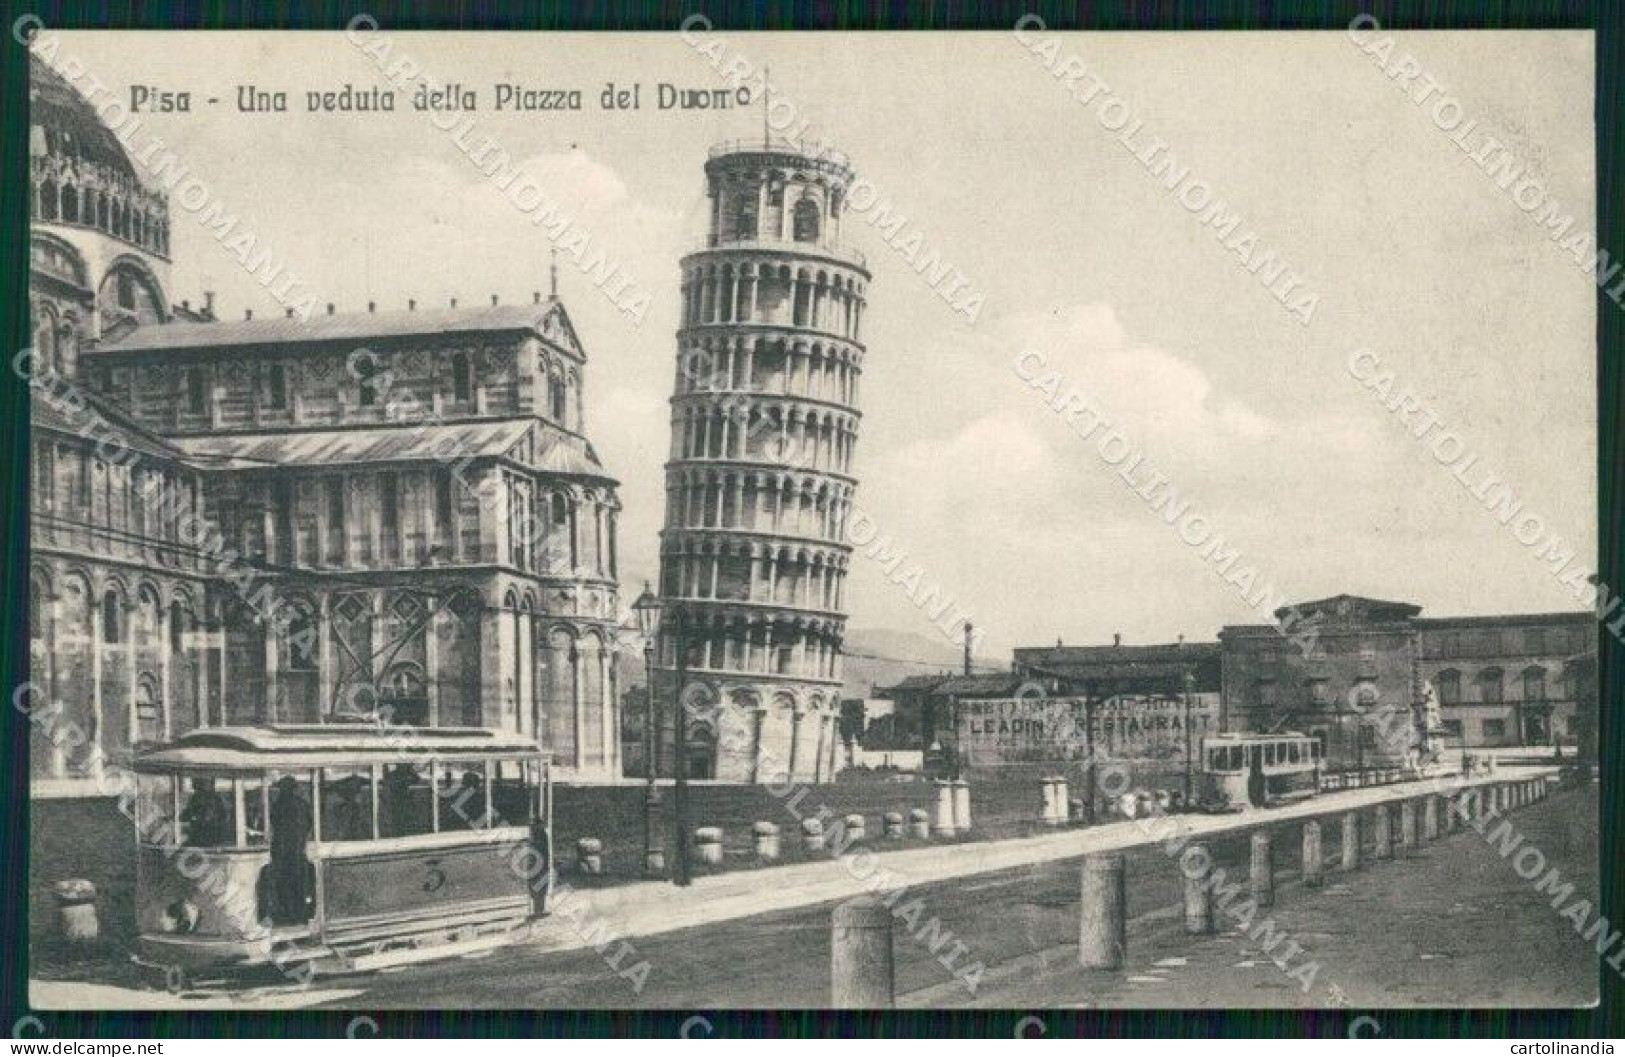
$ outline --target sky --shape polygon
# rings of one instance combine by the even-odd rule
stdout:
[[[1413,601],[1429,616],[1578,609],[1571,593],[1348,371],[1351,351],[1369,349],[1592,568],[1596,548],[1595,283],[1342,32],[1284,34],[1070,34],[1059,40],[1294,271],[1317,300],[1306,327],[1010,34],[711,34],[712,51],[763,66],[814,142],[828,140],[983,301],[974,321],[942,299],[864,215],[852,214],[845,232],[871,263],[857,507],[907,560],[898,568],[855,554],[846,592],[852,626],[942,635],[899,580],[911,571],[983,632],[982,655],[998,660],[1014,645],[1211,638],[1223,624],[1266,620],[1011,368],[1027,349],[1079,391],[1289,600],[1347,593]],[[339,33],[68,33],[66,47],[124,100],[131,84],[192,93],[191,113],[145,115],[143,135],[157,135],[325,302],[340,309],[523,300],[548,287],[549,242],[426,115],[398,100],[394,114],[309,114],[305,92],[388,86],[376,63]],[[678,259],[705,230],[704,158],[715,141],[761,135],[762,110],[657,110],[657,84],[707,90],[725,85],[706,55],[671,35],[393,34],[393,56],[409,56],[434,78],[478,91],[477,137],[492,136],[564,205],[650,302],[636,323],[564,260],[559,289],[587,350],[587,433],[622,488],[621,566],[628,598],[654,575],[678,313]],[[1592,36],[1588,33],[1401,33],[1396,40],[1585,227],[1593,214]],[[191,215],[175,209],[168,296],[198,303],[209,288],[224,319],[282,310]],[[495,84],[582,91],[582,112],[494,113]],[[237,113],[238,86],[288,92],[287,114]],[[603,112],[597,103],[606,84],[642,86],[642,110]]]

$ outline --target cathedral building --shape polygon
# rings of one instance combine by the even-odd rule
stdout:
[[[58,720],[79,733],[64,741],[36,722],[32,774],[44,794],[90,791],[85,768],[200,725],[330,723],[386,714],[399,723],[496,727],[535,735],[564,777],[607,778],[621,774],[615,645],[617,488],[585,436],[583,389],[587,355],[560,300],[539,295],[529,304],[346,313],[220,322],[211,309],[170,306],[168,207],[162,192],[145,186],[120,144],[69,84],[34,63],[30,308],[35,336],[30,591],[31,677]]]
[[[868,273],[863,257],[840,241],[851,171],[842,160],[766,144],[725,146],[713,152],[705,167],[711,213],[704,242],[682,260],[683,315],[679,335],[659,591],[665,616],[657,682],[661,699],[685,702],[682,749],[688,776],[742,782],[780,780],[786,771],[802,780],[829,780],[835,770],[844,626],[844,583],[851,551],[843,535],[857,482],[853,474]],[[765,758],[772,773],[758,773]]]

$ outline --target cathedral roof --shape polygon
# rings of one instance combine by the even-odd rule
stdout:
[[[47,430],[84,439],[111,453],[124,450],[178,462],[185,461],[184,453],[170,442],[136,424],[114,403],[58,375],[50,375],[41,379],[31,391],[30,410],[31,427],[36,430]]]
[[[173,323],[139,327],[111,342],[103,342],[96,351],[102,353],[126,353],[238,347],[311,344],[327,342],[359,342],[447,334],[479,334],[528,331],[538,333],[564,347],[578,349],[559,300],[548,297],[537,304],[493,305],[465,308],[371,312],[313,315],[308,321],[290,316],[207,323]]]
[[[103,123],[92,106],[71,84],[38,58],[30,55],[30,124],[36,138],[43,137],[45,153],[72,161],[82,161],[105,167],[135,182],[139,182],[135,168],[124,148],[112,131]]]
[[[409,423],[379,427],[175,437],[174,443],[193,458],[236,470],[285,466],[336,466],[388,462],[445,461],[476,457],[508,457],[532,429],[536,431],[537,448],[527,464],[546,473],[603,478],[608,477],[594,450],[582,437],[562,431],[540,419],[522,418],[433,424]]]

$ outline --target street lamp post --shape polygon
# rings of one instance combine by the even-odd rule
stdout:
[[[672,882],[678,886],[688,886],[691,882],[687,820],[687,803],[686,718],[684,711],[683,691],[686,684],[687,669],[686,613],[681,605],[672,606],[676,651],[676,674],[673,704],[674,726],[674,805],[675,867]]]
[[[660,622],[660,604],[646,582],[642,593],[633,606],[644,641],[644,652],[646,671],[646,686],[644,743],[645,765],[647,781],[644,808],[645,871],[649,876],[659,876],[665,872],[664,849],[657,844],[655,819],[659,803],[657,782],[658,764],[658,741],[655,700],[655,654]]]
[[[1191,803],[1193,792],[1193,746],[1191,725],[1193,709],[1194,676],[1188,669],[1183,676],[1184,703],[1185,763],[1183,800],[1188,810]]]

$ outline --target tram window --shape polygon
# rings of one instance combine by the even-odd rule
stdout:
[[[1294,742],[1287,745],[1288,758],[1288,762],[1296,764],[1300,762],[1299,747],[1298,743]]]
[[[501,760],[494,763],[495,777],[492,786],[492,825],[516,826],[528,824],[530,813],[530,795],[526,764],[524,760]]]
[[[174,783],[176,779],[169,775],[137,775],[137,817],[138,839],[140,843],[158,846],[172,846],[177,843],[179,835],[176,830]]]
[[[323,841],[356,841],[373,839],[373,802],[374,794],[370,768],[327,768],[322,771],[322,821],[321,832]]]
[[[265,848],[269,841],[266,822],[268,787],[264,780],[256,776],[242,779],[239,783],[242,789],[243,842],[247,847]]]
[[[236,817],[230,780],[205,776],[182,779],[180,828],[184,845],[198,847],[223,847],[236,845]]]
[[[439,817],[441,830],[471,830],[485,828],[484,819],[487,813],[485,762],[481,760],[467,761],[446,760],[440,763]]]
[[[434,832],[433,794],[429,764],[398,763],[385,767],[378,792],[380,837],[388,838],[420,835]]]

